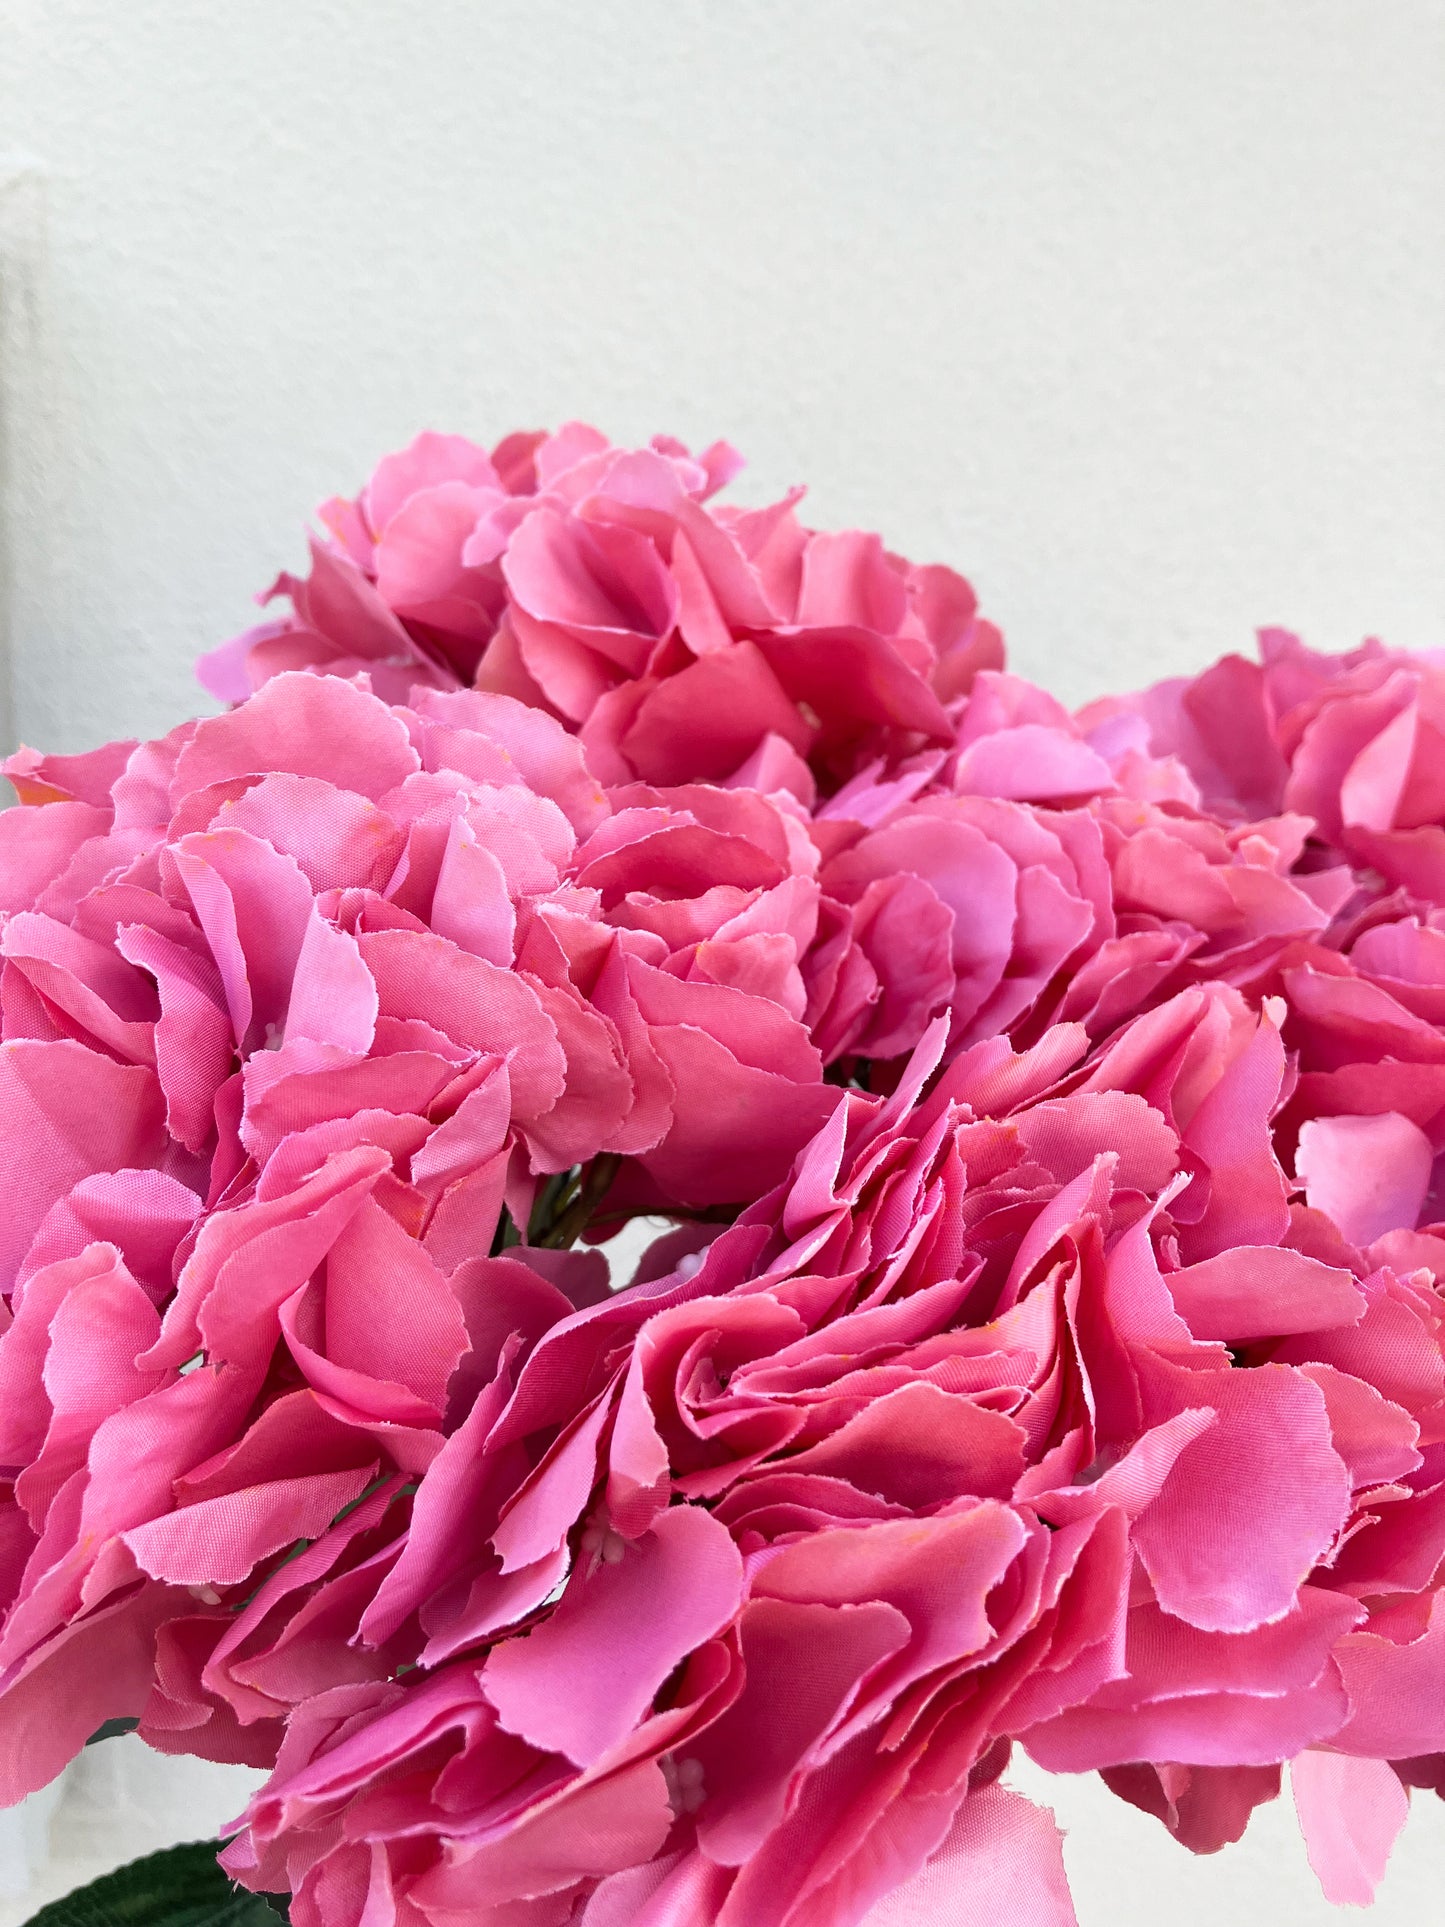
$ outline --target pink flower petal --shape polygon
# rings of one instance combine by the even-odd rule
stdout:
[[[1352,1243],[1366,1245],[1394,1229],[1414,1230],[1430,1182],[1434,1156],[1430,1141],[1418,1126],[1394,1111],[1370,1116],[1335,1116],[1312,1119],[1301,1128],[1296,1164],[1310,1206],[1328,1214]]]
[[[1078,1927],[1063,1865],[1062,1836],[1051,1814],[1004,1787],[991,1786],[969,1795],[947,1837],[919,1873],[867,1913],[863,1927],[934,1927],[942,1921],[1007,1921],[1011,1927]]]
[[[1409,1795],[1392,1769],[1384,1762],[1307,1749],[1292,1761],[1290,1771],[1293,1795],[1310,1862],[1327,1900],[1336,1905],[1371,1905],[1392,1848],[1409,1814]]]
[[[729,1622],[742,1598],[742,1564],[725,1529],[695,1506],[665,1510],[637,1545],[620,1545],[620,1557],[575,1574],[557,1611],[525,1640],[502,1645],[491,1654],[482,1673],[483,1686],[503,1725],[545,1749],[563,1752],[583,1766],[598,1758],[630,1730],[679,1660]],[[565,1695],[555,1691],[559,1677],[569,1682]]]

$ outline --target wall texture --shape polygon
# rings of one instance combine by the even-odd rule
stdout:
[[[189,660],[249,619],[249,594],[300,555],[304,515],[424,424],[490,435],[580,413],[620,437],[730,435],[754,460],[737,491],[758,498],[808,479],[818,522],[881,525],[895,545],[966,568],[1009,635],[1016,666],[1073,698],[1200,664],[1270,620],[1341,646],[1372,630],[1413,645],[1445,642],[1445,11],[1439,0],[1215,0],[1194,8],[1140,0],[592,0],[367,0],[129,0],[0,0],[0,179],[24,183],[0,201],[0,566],[18,732],[56,749],[165,728],[198,704]],[[1239,1856],[1194,1866],[1153,1825],[1084,1782],[1061,1790],[1084,1927],[1171,1919],[1326,1921],[1284,1808],[1261,1820]],[[1444,1808],[1414,1817],[1376,1919],[1418,1922],[1445,1855]],[[177,1792],[157,1792],[147,1823],[182,1834],[195,1823]],[[74,1798],[60,1807],[55,1840],[97,1854]]]
[[[0,0],[0,146],[47,167],[45,224],[18,265],[38,327],[5,371],[18,727],[54,748],[166,725],[195,704],[189,658],[247,620],[250,594],[299,553],[302,516],[424,423],[490,433],[582,413],[620,436],[729,434],[754,461],[738,488],[757,497],[807,479],[818,520],[882,525],[896,544],[964,566],[1008,631],[1018,666],[1074,696],[1206,660],[1269,620],[1342,645],[1370,628],[1415,645],[1445,636],[1445,8],[1436,0],[1217,0],[1195,9],[1136,0],[729,0],[432,0],[428,2],[132,0],[121,20],[107,0]]]

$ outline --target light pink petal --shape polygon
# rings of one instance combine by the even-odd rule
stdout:
[[[1350,1718],[1334,1738],[1341,1749],[1362,1757],[1401,1759],[1445,1751],[1445,1592],[1433,1593],[1423,1629],[1407,1626],[1391,1636],[1366,1629],[1345,1636],[1336,1652],[1350,1705]]]
[[[315,890],[382,887],[394,869],[400,846],[400,834],[394,821],[370,799],[316,776],[270,774],[221,806],[209,828],[245,830],[295,859]]]
[[[383,703],[338,677],[293,673],[275,677],[239,708],[225,715],[203,720],[180,754],[171,792],[177,802],[193,791],[239,776],[279,772],[318,777],[378,801],[420,765],[401,719]]]
[[[65,924],[42,914],[19,912],[8,920],[0,937],[0,950],[46,999],[68,1017],[84,1041],[92,1041],[124,1061],[149,1064],[154,1060],[152,1023],[155,1013],[154,992],[147,980],[118,957],[109,945],[91,940]]]
[[[1285,807],[1315,818],[1325,838],[1337,837],[1342,830],[1341,793],[1354,763],[1370,742],[1402,711],[1410,707],[1415,693],[1415,679],[1407,673],[1396,673],[1378,688],[1324,704],[1309,722],[1292,755],[1290,772],[1284,795]],[[1351,790],[1352,808],[1373,815],[1375,807],[1389,808],[1397,779],[1392,773],[1375,771],[1367,761],[1366,770]],[[1382,776],[1387,795],[1366,797],[1376,788],[1371,778]]]
[[[880,1756],[872,1737],[865,1735],[824,1768],[807,1776],[792,1809],[742,1869],[718,1918],[718,1927],[857,1927],[873,1906],[917,1874],[948,1833],[958,1796],[945,1794],[908,1794],[899,1761]]]
[[[1394,1844],[1409,1814],[1409,1794],[1388,1763],[1307,1749],[1291,1762],[1290,1775],[1295,1805],[1310,1862],[1327,1900],[1336,1905],[1371,1905]]]
[[[504,1573],[516,1571],[536,1563],[565,1546],[567,1536],[585,1510],[597,1478],[599,1440],[614,1413],[613,1386],[610,1382],[605,1392],[588,1405],[563,1430],[539,1465],[522,1481],[506,1505],[491,1542],[500,1557]]]
[[[107,1269],[95,1268],[89,1276],[76,1277],[50,1319],[48,1348],[43,1369],[44,1390],[53,1410],[42,1451],[16,1480],[16,1495],[35,1518],[71,1475],[85,1465],[91,1438],[110,1413],[143,1397],[164,1381],[164,1374],[137,1368],[136,1358],[154,1342],[160,1322],[148,1296],[118,1262]],[[19,1324],[36,1292],[27,1292]],[[102,1245],[91,1256],[107,1251]]]
[[[1163,1189],[1178,1164],[1178,1140],[1161,1114],[1133,1092],[1081,1092],[1058,1101],[1039,1103],[1022,1112],[1017,1121],[1020,1139],[1031,1155],[1065,1185],[1089,1168],[1101,1152],[1118,1153],[1117,1184],[1153,1194]]]
[[[540,508],[526,518],[511,539],[502,569],[517,604],[537,620],[586,631],[624,631],[658,639],[669,631],[676,614],[676,591],[655,546],[647,539],[623,527],[563,517],[550,508]]]
[[[1416,1447],[1421,1428],[1404,1408],[1383,1396],[1372,1383],[1328,1364],[1306,1363],[1299,1368],[1301,1373],[1319,1386],[1325,1399],[1334,1446],[1349,1468],[1353,1485],[1358,1488],[1389,1483],[1417,1469],[1422,1460]]]
[[[1366,1246],[1393,1229],[1414,1230],[1429,1186],[1435,1153],[1423,1130],[1404,1116],[1392,1111],[1370,1116],[1334,1116],[1311,1119],[1301,1128],[1295,1166],[1311,1207],[1325,1212],[1352,1243]]]
[[[418,714],[438,726],[436,737],[424,730],[427,769],[452,768],[479,781],[494,784],[518,782],[557,803],[579,836],[587,835],[609,814],[605,795],[586,762],[581,744],[556,718],[509,695],[480,690],[444,691],[421,689],[412,692],[412,706]]]
[[[97,749],[72,755],[46,754],[23,746],[5,760],[0,770],[10,781],[23,804],[45,806],[58,801],[77,800],[108,813],[112,806],[111,789],[138,745],[135,739],[108,742]]]
[[[1267,1698],[1256,1693],[1202,1693],[1151,1701],[1128,1711],[1080,1705],[1027,1732],[1024,1743],[1038,1763],[1051,1771],[1074,1772],[1124,1765],[1141,1759],[1220,1767],[1272,1765],[1291,1758],[1307,1746],[1334,1738],[1341,1726],[1349,1704],[1332,1665],[1309,1687]]]
[[[943,1922],[957,1922],[959,1927],[992,1927],[993,1923],[1008,1923],[1008,1927],[1078,1927],[1063,1864],[1062,1835],[1051,1813],[1007,1789],[994,1784],[968,1796],[950,1832],[919,1873],[867,1913],[863,1927],[940,1927]]]
[[[853,625],[778,630],[760,637],[760,647],[785,690],[797,703],[809,705],[824,723],[849,734],[861,734],[869,723],[920,732],[937,742],[947,741],[952,733],[948,717],[931,688],[906,657],[907,642],[889,641]],[[919,654],[916,643],[908,653]]]
[[[634,1088],[616,1029],[568,984],[550,987],[533,979],[530,986],[553,1025],[566,1058],[566,1086],[555,1104],[526,1130],[535,1169],[558,1171],[585,1162],[603,1149],[633,1148],[638,1139],[626,1129],[634,1100]]]
[[[1349,1272],[1326,1265],[1289,1248],[1243,1245],[1165,1276],[1175,1306],[1195,1337],[1234,1343],[1355,1324],[1363,1314],[1366,1302]]]
[[[811,772],[792,744],[780,735],[769,732],[740,767],[722,781],[726,787],[750,788],[767,795],[783,790],[790,793],[810,810],[817,802],[817,786]]]
[[[870,1056],[889,1057],[915,1045],[932,1017],[950,1000],[954,987],[953,942],[955,915],[929,882],[908,874],[869,882],[854,910],[853,940],[862,948],[878,981],[878,997],[867,1015],[861,1036],[845,1038],[844,1043]]]
[[[207,1217],[179,1278],[176,1293],[166,1310],[161,1337],[144,1362],[178,1366],[193,1356],[201,1344],[218,1359],[239,1362],[270,1354],[277,1332],[276,1315],[281,1304],[304,1284],[391,1162],[389,1152],[365,1142],[331,1156],[299,1184],[277,1197],[255,1199]]]
[[[856,530],[812,534],[803,553],[801,578],[795,620],[808,627],[859,626],[890,636],[897,634],[907,607],[907,589],[901,572],[890,564],[879,535]]]
[[[753,1576],[753,1595],[835,1605],[879,1599],[903,1612],[914,1629],[908,1648],[886,1665],[871,1691],[890,1698],[911,1680],[978,1649],[993,1635],[984,1602],[1024,1544],[1025,1529],[1018,1515],[994,1502],[984,1501],[968,1510],[923,1521],[887,1521],[861,1528],[824,1531],[783,1547]]]
[[[1364,1609],[1354,1600],[1320,1586],[1304,1586],[1295,1607],[1283,1618],[1247,1633],[1204,1633],[1145,1601],[1135,1604],[1128,1615],[1126,1650],[1127,1676],[1103,1686],[1091,1701],[1096,1706],[1139,1705],[1149,1700],[1216,1692],[1251,1693],[1270,1699],[1317,1684],[1337,1641],[1364,1618]]]
[[[166,1122],[171,1135],[192,1151],[202,1150],[215,1126],[216,1096],[235,1064],[235,1030],[220,975],[211,959],[177,943],[145,925],[129,925],[117,932],[116,947],[122,956],[148,971],[156,980],[161,1009],[153,1032],[157,1073],[166,1103]]]
[[[159,1171],[129,1170],[86,1177],[52,1208],[38,1231],[24,1262],[23,1275],[59,1259],[78,1255],[88,1245],[101,1240],[118,1248],[129,1272],[160,1299],[170,1293],[175,1248],[201,1212],[201,1200],[193,1191]]]
[[[185,1506],[161,1518],[133,1528],[121,1535],[143,1570],[181,1585],[227,1586],[243,1580],[262,1559],[301,1539],[315,1539],[342,1509],[366,1487],[375,1469],[374,1463],[350,1470],[289,1478]]]
[[[82,802],[52,802],[43,806],[14,808],[0,812],[0,913],[31,909],[46,887],[64,872],[78,851],[91,837],[104,836],[111,826],[110,812]]]
[[[558,1795],[527,1808],[513,1826],[501,1830],[479,1847],[461,1850],[450,1863],[444,1861],[416,1882],[411,1894],[424,1919],[464,1918],[475,1911],[476,1894],[484,1893],[497,1904],[555,1893],[589,1879],[647,1862],[663,1846],[673,1819],[664,1775],[655,1761],[643,1758],[616,1772],[574,1782]]]
[[[514,957],[515,914],[502,865],[495,852],[478,839],[476,831],[463,816],[451,820],[445,852],[437,875],[429,919],[434,931],[468,952],[502,968],[510,968]]]
[[[469,1346],[460,1306],[445,1277],[424,1250],[374,1199],[367,1199],[354,1214],[331,1247],[327,1257],[325,1293],[325,1349],[329,1359],[376,1379],[405,1385],[441,1414],[450,1377]]]
[[[279,1325],[292,1361],[327,1410],[350,1425],[383,1427],[393,1438],[393,1456],[405,1463],[416,1457],[425,1465],[438,1449],[439,1402],[422,1397],[397,1377],[379,1377],[365,1367],[340,1362],[327,1354],[323,1301],[318,1290],[304,1288],[283,1303],[278,1312]]]
[[[954,997],[962,1025],[999,986],[1012,953],[1016,916],[1017,867],[1007,854],[968,822],[935,816],[909,818],[874,832],[826,868],[823,874],[824,890],[849,898],[871,880],[910,872],[929,882],[941,902],[954,912],[953,959],[958,981]]]
[[[499,505],[499,492],[493,488],[471,486],[459,480],[448,480],[420,489],[397,508],[379,534],[374,555],[375,582],[380,595],[393,610],[429,614],[431,605],[443,602],[456,627],[485,639],[493,626],[483,607],[490,585],[484,575],[478,579],[463,564],[463,547],[482,516]]]
[[[285,1018],[285,1034],[335,1046],[361,1057],[370,1051],[379,1007],[376,986],[363,961],[356,939],[325,920],[313,906],[297,960]]]
[[[450,1591],[424,1604],[419,1618],[429,1638],[420,1655],[421,1663],[431,1668],[458,1654],[477,1649],[514,1628],[554,1600],[568,1577],[570,1554],[565,1548],[515,1572],[502,1575],[487,1565],[471,1583],[460,1603]]]
[[[361,1617],[359,1635],[370,1645],[384,1644],[412,1612],[444,1594],[449,1583],[466,1570],[478,1552],[476,1523],[494,1510],[497,1495],[491,1489],[512,1469],[501,1455],[487,1456],[485,1442],[511,1387],[505,1370],[481,1392],[463,1424],[447,1439],[417,1493],[407,1537],[398,1560],[379,1585]]]
[[[695,1927],[698,1921],[714,1918],[734,1878],[732,1870],[717,1867],[696,1851],[681,1855],[663,1854],[641,1866],[607,1877],[593,1893],[578,1920],[578,1927]]]
[[[502,490],[503,484],[488,453],[464,437],[427,430],[419,433],[407,447],[381,459],[363,491],[367,518],[373,533],[383,530],[399,507],[419,490],[447,482],[462,482],[479,489]]]
[[[1156,1500],[1143,1512],[1134,1529],[1134,1542],[1164,1609],[1205,1630],[1245,1631],[1286,1614],[1299,1585],[1344,1524],[1350,1501],[1350,1478],[1331,1441],[1328,1417],[1320,1389],[1286,1366],[1266,1365],[1245,1372],[1169,1369],[1167,1398],[1176,1411],[1212,1407],[1218,1420],[1183,1449]]]
[[[1391,718],[1359,751],[1339,785],[1339,811],[1343,825],[1385,833],[1396,826],[1401,800],[1409,779],[1421,723],[1419,705],[1414,702]]]
[[[669,784],[726,777],[770,737],[780,738],[800,754],[808,749],[812,732],[755,644],[745,640],[704,656],[646,693],[619,744],[629,764],[646,781]]]
[[[1116,784],[1106,761],[1085,743],[1062,729],[1032,723],[996,731],[969,744],[959,756],[953,785],[958,793],[1042,802],[1113,792]]]
[[[1188,1229],[1185,1251],[1190,1260],[1209,1257],[1238,1244],[1279,1243],[1288,1227],[1288,1187],[1273,1150],[1270,1123],[1281,1089],[1286,1059],[1276,1023],[1266,1012],[1247,1047],[1211,1086],[1184,1131],[1184,1145],[1206,1164],[1209,1174],[1208,1202],[1202,1217]]]
[[[362,955],[378,989],[383,1017],[420,1017],[463,1045],[507,1058],[516,1112],[525,1119],[548,1111],[564,1089],[565,1061],[555,1029],[530,987],[513,974],[464,951],[437,935],[405,930],[385,931],[361,937]]]
[[[229,830],[191,834],[181,839],[169,852],[189,895],[224,986],[238,1044],[265,1043],[268,1026],[279,1034],[284,1024],[298,958],[313,915],[312,889],[296,862],[245,831]]]
[[[837,1090],[818,1081],[798,1082],[793,1077],[739,1062],[729,1049],[705,1029],[682,1023],[653,1025],[649,1039],[677,1093],[674,1125],[657,1149],[644,1154],[643,1165],[668,1195],[686,1204],[701,1205],[755,1198],[784,1176],[797,1153],[837,1106]],[[763,1014],[782,1016],[773,1005],[757,999],[740,999]],[[683,990],[711,987],[682,985]]]

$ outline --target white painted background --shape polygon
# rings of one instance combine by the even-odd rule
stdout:
[[[12,732],[57,749],[163,728],[197,705],[190,658],[249,619],[248,595],[300,554],[303,515],[424,424],[476,433],[587,415],[619,437],[730,435],[753,459],[737,491],[756,499],[806,479],[818,522],[879,525],[897,547],[964,567],[1009,635],[1015,664],[1072,699],[1204,662],[1276,620],[1336,646],[1374,630],[1404,644],[1445,643],[1445,10],[1439,0],[1172,0],[410,0],[0,0],[0,616],[9,639]],[[1260,1819],[1242,1849],[1198,1864],[1087,1780],[1060,1791],[1083,1924],[1322,1921],[1285,1806]],[[207,1796],[194,1768],[90,1763],[57,1808],[57,1833],[90,1862],[187,1826]],[[1438,1918],[1445,1808],[1421,1802],[1375,1917],[1381,1924]],[[42,1848],[40,1814],[9,1824],[12,1871],[26,1826]],[[123,1828],[104,1818],[125,1786],[137,1802]]]

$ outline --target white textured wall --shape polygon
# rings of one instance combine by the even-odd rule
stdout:
[[[426,422],[479,433],[583,413],[619,436],[728,434],[752,456],[750,491],[810,480],[818,518],[882,525],[897,544],[964,565],[1011,636],[1017,664],[1073,696],[1207,658],[1272,620],[1345,644],[1373,625],[1404,644],[1445,636],[1445,8],[1436,0],[1175,0],[404,0],[0,0],[0,150],[29,150],[50,168],[46,241],[28,266],[39,323],[30,353],[8,367],[17,713],[25,736],[58,747],[165,725],[195,701],[187,667],[196,647],[238,626],[312,505]]]
[[[189,659],[248,619],[248,595],[298,552],[304,513],[425,423],[478,434],[584,414],[619,436],[728,434],[751,455],[754,498],[807,479],[817,520],[881,525],[897,546],[964,566],[1009,634],[1016,664],[1072,698],[1203,662],[1273,620],[1341,645],[1372,628],[1408,645],[1445,641],[1445,9],[1437,0],[1174,0],[425,0],[0,0],[0,561],[19,731],[54,748],[165,727],[196,704]],[[1084,1927],[1167,1920],[1324,1921],[1283,1808],[1243,1854],[1192,1864],[1153,1825],[1083,1783],[1063,1789]],[[1419,1927],[1445,1872],[1445,1808],[1420,1802],[1376,1920]],[[111,1853],[91,1768],[54,1823],[63,1852]],[[149,1783],[151,1828],[194,1831],[170,1767]]]

